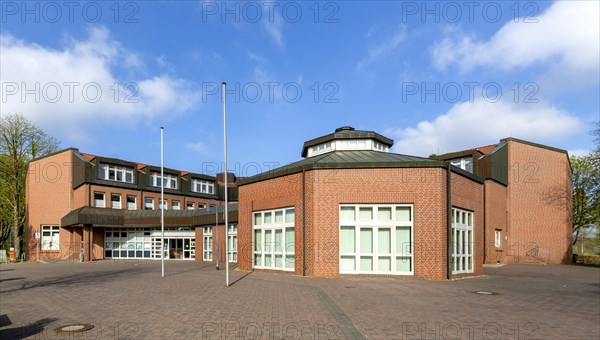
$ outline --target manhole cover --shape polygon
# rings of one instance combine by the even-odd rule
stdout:
[[[64,334],[75,333],[84,332],[89,330],[93,328],[95,326],[88,324],[70,324],[68,325],[64,325],[54,329],[55,332]]]
[[[475,291],[474,293],[482,295],[497,295],[498,293],[493,292],[489,291]]]

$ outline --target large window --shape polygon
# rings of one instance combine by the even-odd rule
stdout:
[[[230,224],[228,228],[227,234],[228,244],[228,261],[231,262],[237,262],[237,247],[238,243],[237,232],[237,224]]]
[[[413,219],[413,205],[389,205],[340,205],[340,274],[387,274],[410,275],[414,274]]]
[[[164,174],[164,180],[163,178],[164,188],[171,189],[177,189],[177,176],[168,174]],[[153,186],[160,187],[161,183],[160,181],[161,177],[160,173],[154,172],[152,172],[150,176],[150,185]]]
[[[294,246],[295,242],[294,227],[294,208],[281,209],[257,212],[253,212],[253,242],[254,264],[254,268],[272,269],[290,271],[294,271]]]
[[[133,168],[112,165],[106,164],[99,164],[99,171],[98,175],[99,179],[130,183],[134,183],[133,172]]]
[[[473,264],[473,212],[468,211],[456,208],[452,208],[452,223],[453,253],[453,274],[464,273],[471,273],[474,271]]]
[[[59,226],[42,226],[41,250],[59,250]]]
[[[213,255],[212,257],[213,245],[212,226],[205,226],[203,229],[203,261],[212,261]]]
[[[214,194],[214,182],[210,181],[203,180],[193,179],[192,184],[192,191],[200,193]]]
[[[94,195],[94,206],[97,207],[104,208],[105,206],[105,194],[100,192],[95,192]]]

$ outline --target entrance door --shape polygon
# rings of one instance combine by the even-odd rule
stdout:
[[[169,242],[167,242],[169,245],[169,258],[174,259],[181,259],[183,255],[183,239],[169,239]]]

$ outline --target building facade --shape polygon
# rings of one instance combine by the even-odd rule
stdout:
[[[160,176],[156,167],[81,153],[73,148],[32,162],[27,180],[28,258],[74,258],[80,254],[84,260],[127,258],[161,258],[161,248],[166,258],[214,262],[219,256],[219,261],[237,262],[239,271],[270,271],[313,277],[359,276],[413,277],[436,280],[482,275],[484,263],[569,263],[571,258],[571,168],[566,151],[513,138],[503,139],[497,144],[427,158],[391,153],[392,140],[374,132],[343,127],[330,134],[305,142],[301,154],[304,159],[258,175],[238,180],[229,173],[229,195],[236,203],[228,206],[230,226],[223,226],[223,173],[216,177],[165,169],[165,242],[160,244]],[[230,251],[225,254],[225,241]]]
[[[216,249],[220,249],[220,259],[225,260],[224,246],[226,229],[223,223],[223,175],[215,177],[164,168],[164,202],[161,202],[161,175],[159,167],[82,153],[72,148],[30,162],[26,183],[27,253],[29,259],[63,259],[88,261],[106,259],[159,259],[163,248],[165,259],[198,260],[216,260]],[[230,222],[229,231],[237,229],[237,205],[231,205]],[[163,203],[165,207],[165,225],[164,244],[160,225],[160,210]],[[232,185],[228,190],[233,202],[237,199],[237,189]],[[222,236],[217,239],[217,220],[222,221],[218,228]],[[230,175],[229,182],[235,183],[235,177]]]

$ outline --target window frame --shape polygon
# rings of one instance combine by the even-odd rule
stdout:
[[[494,233],[495,238],[494,239],[495,243],[495,248],[501,248],[502,243],[501,238],[501,229],[495,229],[495,235]]]
[[[60,225],[42,225],[40,229],[41,233],[40,242],[40,251],[60,251]],[[43,235],[46,233],[50,234],[47,236]]]
[[[167,189],[178,190],[178,186],[179,186],[178,182],[179,176],[166,173],[164,173],[164,180],[163,178],[164,188]],[[161,178],[161,174],[158,172],[154,171],[150,173],[149,180],[149,185],[155,187],[161,187],[159,178]]]
[[[186,202],[186,210],[195,210],[195,203],[193,202]]]
[[[155,210],[154,199],[153,197],[145,197],[144,200],[144,210]],[[148,203],[151,202],[152,206],[152,209],[148,208]]]
[[[474,251],[475,236],[474,229],[474,212],[452,206],[452,274],[467,274],[474,273],[474,268],[475,264],[474,260],[475,256]]]
[[[195,179],[195,177],[192,181],[191,191],[198,193],[213,194],[215,193],[215,182],[209,180]]]
[[[227,258],[230,263],[238,263],[238,227],[237,223],[230,223],[227,229],[227,240],[228,244],[227,251]]]
[[[135,183],[134,169],[130,167],[122,166],[115,165],[107,163],[99,163],[98,174],[98,178],[103,180],[126,183]],[[131,179],[127,180],[128,174]],[[113,175],[111,179],[111,171]],[[120,174],[120,180],[118,178]]]
[[[122,195],[120,194],[115,193],[111,193],[111,208],[114,209],[122,209]],[[113,201],[114,196],[119,198],[118,203],[118,207],[114,207],[113,205],[115,201]]]
[[[212,262],[213,260],[213,226],[204,226],[203,229],[203,244],[202,249],[203,255],[202,259],[203,261]]]
[[[106,208],[106,196],[105,192],[96,192],[95,190],[94,195],[94,207],[102,208]],[[99,205],[97,204],[98,200],[97,201],[96,195],[102,195],[102,205]]]
[[[340,274],[359,274],[407,276],[414,276],[415,269],[414,232],[414,204],[385,203],[383,204],[340,204],[338,208],[338,228],[339,236],[338,243],[339,247],[338,260]],[[353,229],[353,252],[341,251],[346,247],[343,243],[343,229]],[[370,229],[371,249],[369,253],[361,251],[362,243],[363,231],[369,232]],[[387,253],[381,250],[380,235],[389,229],[389,249]],[[409,227],[409,244],[398,244],[398,232]],[[409,221],[400,220],[398,214],[399,209],[409,208]],[[360,216],[361,208],[365,211],[371,210],[371,220],[361,220]],[[380,221],[380,213],[382,209],[390,210],[390,219]],[[360,267],[362,259],[371,260],[371,270],[365,270]],[[350,211],[354,211],[352,220],[344,220],[343,211]],[[405,263],[410,260],[409,265],[410,270],[399,270],[398,263]],[[344,261],[353,260],[353,270],[345,269]],[[388,270],[382,270],[379,266],[389,259]]]
[[[126,195],[126,209],[129,210],[137,210],[137,196],[133,195]],[[130,208],[129,204],[132,203],[128,201],[130,200],[128,199],[133,198],[133,209],[130,209]]]
[[[295,207],[291,206],[289,207],[257,211],[252,211],[252,264],[253,268],[292,272],[296,271],[295,261],[296,257],[295,252],[296,245],[295,234],[296,230],[295,225]],[[287,235],[288,229],[292,229],[293,243],[287,240]],[[280,231],[281,247],[277,243],[277,231]],[[277,223],[277,213],[282,212],[282,221]],[[281,267],[277,267],[277,259],[279,255],[281,258]],[[258,230],[261,239],[259,244],[256,239],[256,234]],[[291,222],[286,220],[290,211],[292,215]],[[271,265],[267,265],[267,257],[270,257]],[[270,222],[266,221],[266,215],[270,215]],[[265,240],[268,233],[270,240],[265,242]],[[256,261],[260,257],[260,264]],[[261,224],[256,223],[259,219]],[[256,216],[261,216],[258,220]]]

